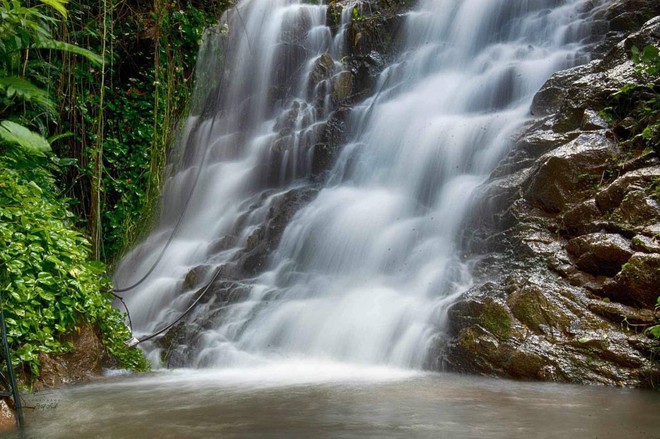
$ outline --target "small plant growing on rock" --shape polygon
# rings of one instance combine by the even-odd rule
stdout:
[[[621,141],[621,145],[627,149],[641,151],[643,155],[651,154],[660,155],[660,51],[656,46],[648,45],[641,49],[633,47],[631,51],[631,57],[639,77],[639,82],[627,84],[611,95],[607,106],[602,112],[603,116],[613,125],[613,131]]]
[[[653,325],[649,327],[644,331],[649,334],[653,337],[657,339],[660,339],[660,296],[658,296],[657,301],[657,303],[655,307],[656,319],[656,324]]]
[[[660,48],[651,45],[647,45],[641,50],[634,45],[631,50],[633,62],[636,64],[636,69],[638,73],[654,78],[660,75]]]

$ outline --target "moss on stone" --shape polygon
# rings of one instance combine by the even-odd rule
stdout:
[[[519,320],[531,329],[539,333],[541,333],[540,326],[547,324],[541,303],[532,296],[521,292],[513,297],[511,301],[513,315]]]
[[[495,336],[505,339],[510,337],[512,333],[512,319],[509,310],[504,305],[492,300],[485,302],[484,310],[480,318],[480,324]]]
[[[517,378],[527,378],[532,379],[540,377],[542,369],[546,366],[546,361],[534,353],[522,351],[516,351],[511,355],[509,368],[511,375]]]
[[[472,328],[466,328],[460,332],[458,339],[458,343],[463,350],[470,352],[474,352],[478,346],[477,335]]]
[[[612,282],[607,283],[604,287],[605,293],[610,297],[625,304],[631,304],[640,307],[644,307],[649,309],[653,309],[656,303],[657,295],[657,287],[660,283],[660,255],[656,254],[635,253],[626,264],[623,265],[621,270],[615,277]]]
[[[550,300],[538,286],[533,285],[529,285],[514,293],[508,298],[508,303],[515,318],[535,332],[541,334],[545,332],[545,327],[558,329],[563,331],[571,325],[573,319],[568,311],[563,307],[557,303]]]

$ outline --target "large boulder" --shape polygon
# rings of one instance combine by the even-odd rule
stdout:
[[[524,270],[496,283],[490,282],[469,291],[448,309],[450,342],[439,351],[440,361],[451,370],[515,378],[615,385],[647,386],[657,382],[660,376],[651,346],[644,335],[636,334],[634,325],[648,323],[653,316],[630,307],[591,300],[580,289],[568,285],[558,277],[529,277]],[[621,330],[623,321],[629,323],[627,332]]]
[[[536,169],[530,177],[525,194],[526,199],[540,205],[549,212],[559,212],[570,202],[574,202],[580,193],[590,190],[592,185],[597,182],[604,169],[604,164],[617,155],[616,143],[609,139],[604,132],[588,132],[542,156],[537,162]]]
[[[660,254],[656,253],[649,254],[645,253],[635,253],[623,267],[621,271],[615,276],[613,280],[605,285],[604,290],[607,295],[614,299],[622,302],[644,307],[651,308],[656,304],[656,300],[660,294]]]
[[[603,228],[603,219],[601,211],[597,207],[596,203],[592,198],[574,206],[564,213],[562,219],[563,227],[569,234],[578,235],[597,232]]]
[[[315,197],[319,189],[313,185],[300,188],[292,189],[271,199],[267,217],[262,224],[254,229],[248,238],[244,249],[235,256],[234,260],[243,272],[249,277],[264,270],[269,256],[279,243],[285,228],[295,213]]]
[[[580,236],[569,241],[567,248],[568,252],[576,258],[576,265],[581,269],[595,275],[615,275],[634,253],[628,240],[617,234],[594,233]]]
[[[660,179],[660,165],[656,165],[632,171],[622,175],[598,193],[595,198],[599,209],[603,212],[609,212],[620,206],[626,196],[631,190],[639,188],[649,187]]]

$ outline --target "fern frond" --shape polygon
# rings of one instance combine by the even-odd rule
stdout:
[[[50,6],[58,12],[65,18],[67,17],[67,12],[66,5],[68,2],[68,0],[39,0],[44,4]]]
[[[45,40],[36,42],[32,46],[33,48],[42,49],[59,50],[83,56],[91,62],[97,65],[101,65],[103,61],[102,57],[91,51],[72,44],[56,40]]]
[[[47,92],[28,81],[22,78],[14,77],[0,77],[0,91],[4,91],[7,98],[17,97],[25,101],[33,103],[45,110],[52,115],[56,115],[56,105]]]
[[[40,155],[51,150],[50,144],[44,137],[20,124],[6,120],[0,121],[0,140],[12,145],[17,146],[24,150],[25,152],[36,155]]]

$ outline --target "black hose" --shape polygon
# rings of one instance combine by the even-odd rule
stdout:
[[[113,293],[121,293],[129,291],[139,286],[150,276],[161,261],[167,249],[168,249],[177,233],[184,217],[197,184],[202,167],[200,163],[196,177],[192,187],[183,207],[182,212],[177,221],[166,243],[163,247],[158,257],[154,263],[144,276],[135,283],[127,287],[121,288],[113,288]]]
[[[140,285],[150,276],[161,261],[165,253],[171,244],[181,225],[191,201],[199,180],[205,159],[208,153],[208,148],[207,148],[201,160],[200,160],[193,184],[183,206],[182,211],[166,243],[163,247],[158,257],[154,263],[142,278],[141,278],[135,283],[127,287],[121,288],[113,288],[113,293],[123,293],[132,290]],[[213,125],[215,122],[215,117],[213,120]]]
[[[113,292],[112,295],[120,301],[126,311],[127,316],[129,324],[129,329],[132,334],[133,330],[132,321],[131,319],[130,312],[123,298]]]
[[[179,317],[169,324],[163,328],[154,333],[140,339],[133,339],[128,342],[128,347],[133,347],[143,342],[150,340],[172,328],[174,326],[186,316],[199,302],[202,298],[207,292],[218,277],[222,269],[217,269],[214,275],[210,281],[201,289],[199,295],[190,305]]]
[[[18,428],[21,430],[25,423],[20,396],[18,392],[14,370],[11,361],[11,357],[7,337],[7,333],[4,315],[4,311],[2,306],[0,306],[0,328],[2,332],[2,345],[7,366],[12,396],[14,401],[14,406],[16,414],[16,420]]]

